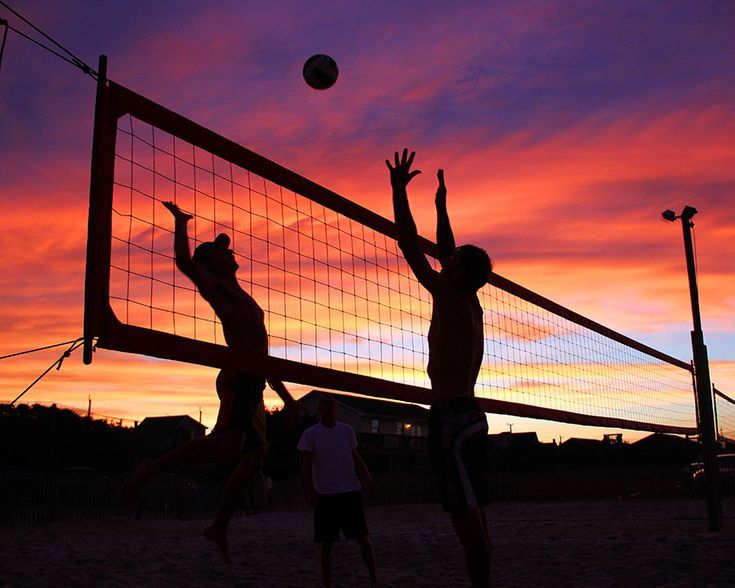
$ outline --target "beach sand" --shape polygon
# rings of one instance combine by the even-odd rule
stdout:
[[[317,547],[312,541],[311,512],[295,511],[236,516],[231,527],[232,566],[224,565],[210,543],[200,536],[207,520],[171,521],[120,521],[104,523],[39,523],[0,527],[0,586],[172,586],[311,587],[320,585]],[[725,525],[721,533],[708,533],[704,502],[695,500],[550,503],[496,503],[487,508],[495,546],[493,564],[495,587],[510,586],[735,586],[735,505],[727,502]],[[381,587],[444,587],[467,586],[461,550],[446,515],[435,504],[367,507],[367,519],[374,542]],[[334,546],[334,586],[369,586],[356,542],[342,541]]]

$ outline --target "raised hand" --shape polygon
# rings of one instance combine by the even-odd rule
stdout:
[[[391,184],[393,188],[405,188],[412,179],[422,171],[418,170],[410,170],[415,154],[412,150],[409,156],[408,151],[405,147],[400,158],[398,152],[394,152],[394,167],[387,158],[385,161],[387,166],[390,171]]]
[[[194,217],[192,215],[184,212],[172,201],[163,201],[162,203],[172,214],[176,220],[188,221]]]
[[[444,180],[444,169],[438,169],[437,173],[438,183],[439,183],[436,194],[435,202],[437,206],[445,206],[446,204],[447,189]]]

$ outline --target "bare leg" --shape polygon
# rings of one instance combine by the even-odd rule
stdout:
[[[332,548],[333,544],[324,542],[321,547],[321,564],[323,584],[325,588],[331,588],[332,585],[331,580],[332,556]]]
[[[226,563],[230,563],[229,551],[227,540],[227,531],[230,521],[238,502],[242,497],[248,485],[262,466],[263,450],[257,450],[243,455],[235,469],[229,478],[217,511],[213,524],[204,531],[204,536],[214,542]]]
[[[484,531],[487,541],[491,556],[494,547],[492,541],[490,537],[489,528],[487,522],[485,506],[481,505],[479,508],[481,516]]]
[[[452,522],[456,533],[463,547],[468,572],[473,588],[487,588],[491,585],[490,574],[490,547],[487,534],[482,520],[481,507],[471,510],[451,513]]]
[[[161,473],[177,469],[182,466],[226,461],[235,457],[242,441],[243,432],[231,429],[205,437],[192,439],[157,459],[142,461],[125,482],[123,489],[123,498],[126,503],[131,503],[135,501],[143,487],[149,480]]]
[[[375,561],[373,545],[368,534],[366,536],[358,538],[358,541],[363,559],[364,560],[368,570],[370,579],[373,584],[377,584],[377,579]]]

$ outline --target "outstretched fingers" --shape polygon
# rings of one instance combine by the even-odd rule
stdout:
[[[402,153],[394,152],[394,161],[392,165],[389,159],[384,160],[391,174],[392,182],[396,184],[406,185],[417,175],[421,173],[420,169],[411,171],[411,166],[413,162],[415,155],[413,151],[409,153],[407,148],[403,149]]]

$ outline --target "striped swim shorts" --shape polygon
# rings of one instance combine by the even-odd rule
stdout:
[[[488,426],[485,414],[473,397],[457,397],[443,402],[432,404],[429,422],[429,453],[432,466],[437,482],[443,509],[449,512],[469,510],[488,504],[488,466],[487,443]]]

